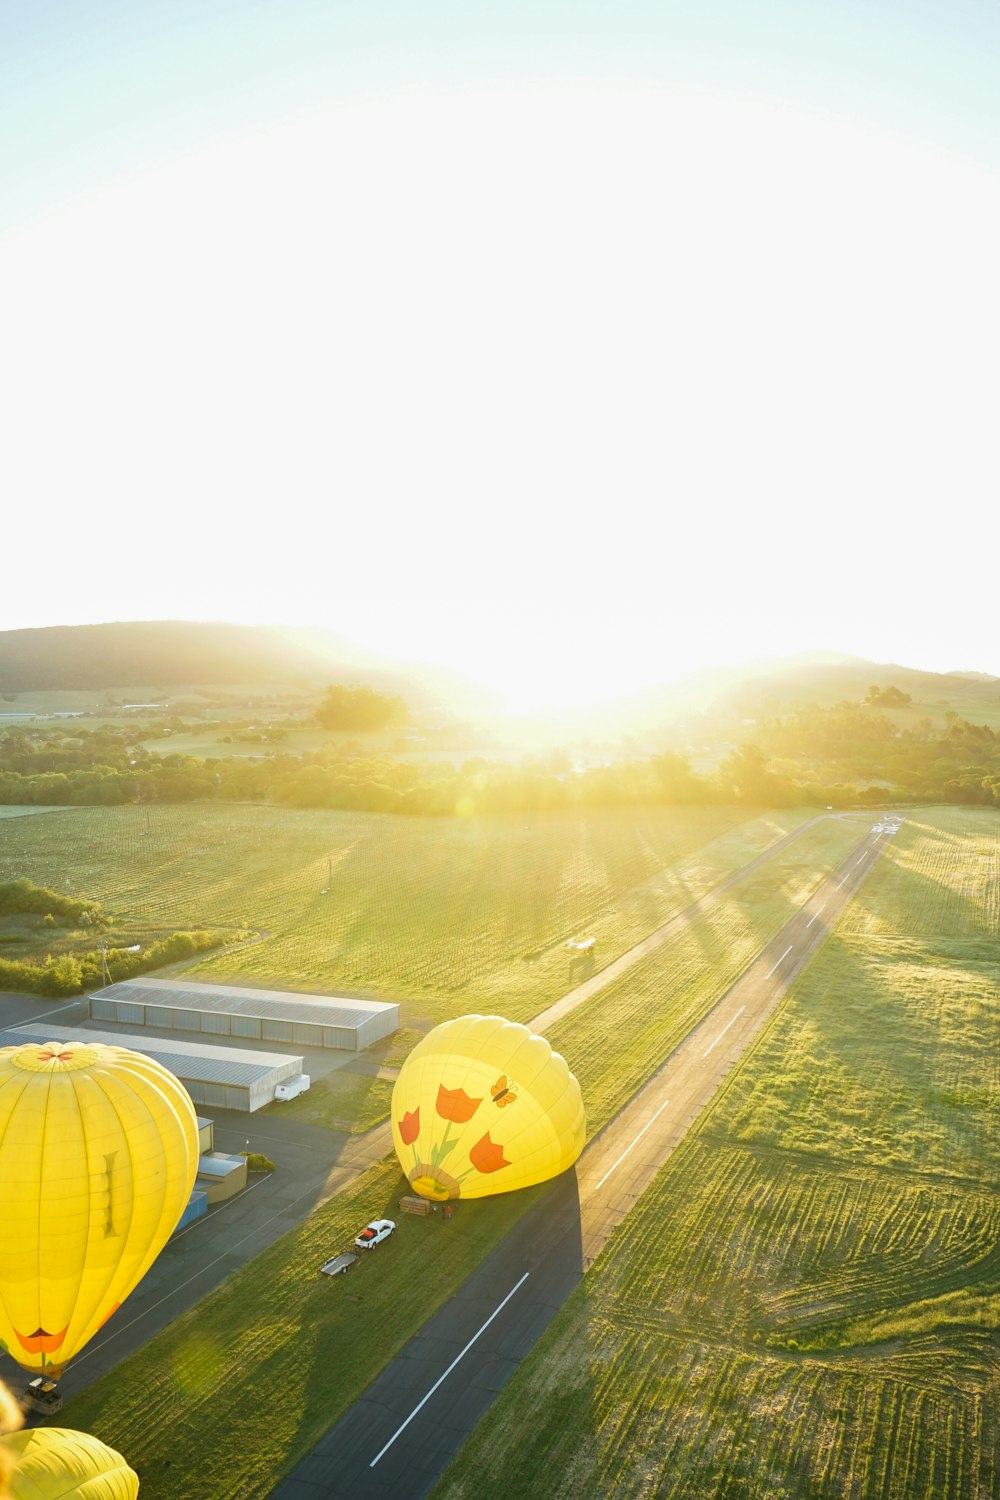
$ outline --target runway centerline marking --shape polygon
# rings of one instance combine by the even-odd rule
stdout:
[[[718,1042],[722,1038],[746,1007],[743,1004],[713,1041],[703,1054],[703,1058],[708,1056]]]
[[[856,861],[856,866],[861,863],[867,856],[868,850]]]
[[[379,1452],[369,1464],[370,1469],[375,1466],[458,1364],[465,1355],[529,1277],[530,1272],[525,1273],[465,1346]]]
[[[789,946],[773,966],[765,977],[768,978],[772,975],[792,950],[792,945]]]
[[[826,903],[824,903],[816,912],[806,925],[807,930],[822,912],[825,908]]]
[[[650,1118],[593,1189],[595,1193],[599,1190],[652,1125],[669,1103],[669,1099],[666,1099]]]

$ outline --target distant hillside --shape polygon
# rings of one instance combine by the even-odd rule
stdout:
[[[0,692],[8,694],[54,690],[116,690],[140,687],[168,691],[176,687],[270,685],[317,690],[332,682],[365,682],[382,691],[401,694],[411,705],[436,703],[462,706],[476,691],[457,678],[429,667],[390,660],[336,635],[318,630],[175,621],[155,621],[48,627],[0,632]]]
[[[882,690],[893,685],[911,696],[914,705],[926,712],[952,709],[964,717],[995,719],[1000,708],[1000,678],[978,673],[935,673],[892,664],[879,664],[851,657],[828,661],[792,658],[768,671],[748,674],[741,681],[728,685],[718,696],[714,707],[734,713],[756,714],[810,704],[826,707],[845,700],[862,701],[873,686]]]
[[[635,693],[580,714],[576,728],[586,725],[591,733],[638,735],[646,739],[673,725],[685,725],[689,731],[707,719],[731,734],[740,721],[771,716],[811,704],[826,708],[844,700],[863,701],[872,687],[897,687],[913,699],[912,707],[895,713],[942,720],[948,709],[972,720],[1000,727],[1000,678],[973,672],[937,673],[829,653],[812,653],[740,666],[729,665],[699,670],[660,686]]]

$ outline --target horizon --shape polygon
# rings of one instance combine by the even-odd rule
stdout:
[[[716,675],[762,677],[798,667],[854,666],[886,671],[918,672],[944,676],[1000,678],[1000,674],[969,667],[937,668],[910,661],[884,661],[823,647],[802,651],[718,659],[665,676],[614,687],[602,695],[561,700],[550,695],[544,701],[534,702],[507,698],[501,689],[473,671],[460,670],[443,662],[387,652],[325,626],[253,621],[178,619],[99,620],[8,628],[33,631],[164,625],[223,627],[263,631],[279,638],[303,634],[326,635],[346,647],[344,667],[356,672],[368,669],[376,674],[388,670],[421,672],[429,669],[454,677],[456,684],[487,692],[495,710],[513,719],[554,721],[633,702],[652,692],[679,688]],[[0,646],[7,630],[0,628]]]

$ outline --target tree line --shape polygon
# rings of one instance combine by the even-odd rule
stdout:
[[[40,739],[17,732],[0,735],[0,803],[30,805],[149,804],[199,801],[269,801],[289,806],[439,816],[633,804],[696,804],[742,802],[752,805],[829,805],[847,807],[899,802],[952,802],[1000,807],[1000,733],[951,713],[939,727],[925,718],[902,730],[882,709],[883,699],[841,703],[829,708],[810,706],[758,721],[742,743],[728,746],[713,770],[695,770],[688,755],[676,750],[643,756],[632,755],[577,771],[563,753],[499,762],[476,756],[459,763],[405,760],[390,754],[334,746],[304,754],[278,752],[261,760],[236,757],[209,759],[174,752],[159,754],[130,743],[124,730]]]

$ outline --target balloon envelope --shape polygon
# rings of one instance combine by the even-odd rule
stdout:
[[[0,1439],[0,1446],[10,1454],[15,1465],[9,1484],[10,1500],[135,1500],[139,1489],[139,1478],[118,1453],[91,1435],[60,1428],[42,1428],[23,1432]]]
[[[447,1022],[433,1029],[410,1053],[395,1084],[392,1099],[392,1137],[402,1167],[414,1192],[431,1199],[474,1198],[525,1187],[555,1176],[576,1162],[585,1142],[585,1116],[579,1084],[563,1059],[546,1040],[522,1025],[499,1017],[474,1015]]]
[[[193,1186],[199,1155],[197,1121],[190,1097],[173,1074],[146,1056],[117,1047],[55,1042],[0,1050],[0,1345],[28,1371],[56,1376],[135,1288],[177,1225]]]

